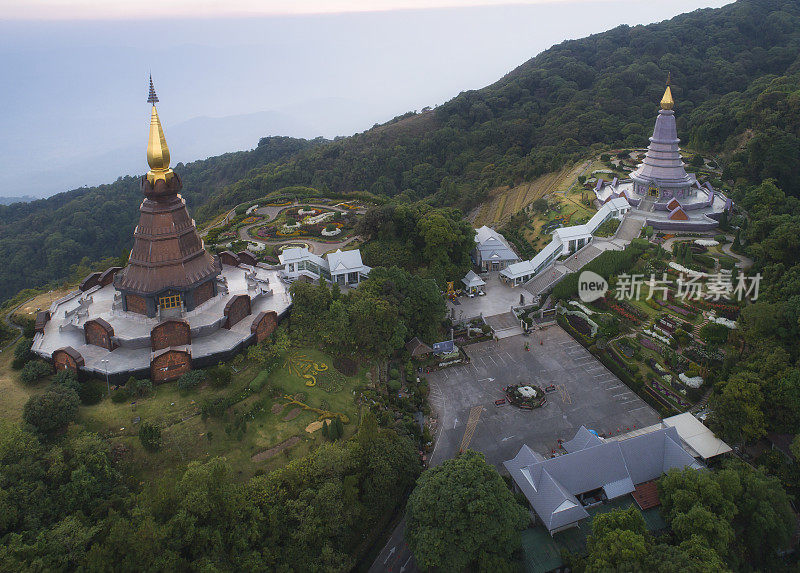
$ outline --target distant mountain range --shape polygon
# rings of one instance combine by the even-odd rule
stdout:
[[[22,196],[18,196],[10,197],[0,196],[0,205],[9,205],[13,203],[22,202],[27,202],[35,200],[37,198],[29,195],[24,195]]]
[[[356,126],[366,129],[372,125],[367,118],[376,115],[366,104],[341,98],[326,98],[296,104],[277,110],[221,117],[197,117],[171,126],[166,117],[162,119],[174,164],[185,163],[229,152],[253,149],[264,135],[299,137],[311,139],[325,133],[344,133]],[[120,176],[140,173],[146,165],[143,160],[146,147],[146,118],[143,113],[142,129],[124,138],[124,145],[117,139],[117,147],[110,149],[99,146],[96,152],[85,151],[78,156],[65,156],[61,160],[51,159],[37,170],[5,174],[5,185],[12,189],[26,189],[29,193],[27,200],[51,195],[60,189],[76,188],[89,182],[99,183],[114,180]]]
[[[700,10],[649,26],[623,27],[552,47],[483,89],[463,93],[432,111],[406,114],[362,133],[332,141],[268,137],[253,151],[230,153],[176,167],[185,183],[183,192],[193,215],[200,223],[235,205],[293,185],[310,186],[332,194],[363,190],[395,201],[423,201],[466,209],[481,202],[492,188],[529,180],[593,152],[618,146],[639,147],[647,144],[668,71],[672,73],[679,133],[686,147],[719,155],[725,168],[724,178],[746,184],[772,177],[789,196],[800,197],[800,114],[796,113],[800,81],[800,4],[795,0],[742,0],[715,10]],[[0,301],[22,288],[64,279],[80,259],[96,260],[129,249],[141,197],[138,178],[124,177],[109,185],[80,189],[34,202],[0,207]],[[194,139],[218,137],[221,149],[232,144],[239,136],[218,127],[221,120],[201,120],[166,129],[168,142],[177,159]],[[224,126],[237,125],[254,143],[258,132],[251,115],[222,120]],[[292,112],[263,115],[263,121],[288,122]],[[141,141],[134,146],[141,159]]]

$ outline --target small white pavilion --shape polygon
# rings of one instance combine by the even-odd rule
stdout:
[[[474,271],[470,270],[465,277],[461,279],[466,288],[467,292],[471,293],[475,293],[481,290],[481,287],[485,286],[485,281],[478,276]]]

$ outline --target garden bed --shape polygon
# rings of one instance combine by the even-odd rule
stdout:
[[[504,389],[506,397],[509,403],[522,409],[533,409],[541,407],[546,403],[546,399],[544,390],[537,386],[530,384],[517,384],[508,386]]]

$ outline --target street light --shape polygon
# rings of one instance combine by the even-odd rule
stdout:
[[[101,364],[104,364],[105,370],[106,378],[108,393],[109,398],[111,397],[110,392],[110,387],[108,371],[108,364],[109,360],[107,359],[101,359]]]

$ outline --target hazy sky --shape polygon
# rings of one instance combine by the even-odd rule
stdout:
[[[452,8],[477,6],[528,5],[551,3],[575,3],[575,0],[325,0],[3,0],[0,4],[4,6],[2,19],[95,19],[173,17],[184,18],[262,16],[301,14],[320,14],[442,8]],[[606,0],[576,0],[582,3],[604,3]],[[690,4],[697,6],[708,6],[708,2],[698,0]],[[628,2],[649,2],[651,0],[628,0]]]
[[[650,0],[577,0],[418,10],[388,10],[393,6],[465,5],[457,0],[298,0],[233,0],[201,4],[195,0],[0,0],[0,73],[4,79],[0,97],[0,171],[5,179],[0,195],[47,195],[77,187],[111,181],[120,175],[144,172],[144,152],[149,124],[146,77],[151,70],[160,99],[159,109],[174,163],[254,146],[262,135],[286,135],[301,137],[350,135],[410,110],[439,105],[463,91],[486,86],[553,44],[606,30],[621,24],[635,25],[663,20],[688,10],[725,5],[727,0],[673,0],[667,4]],[[266,11],[319,10],[321,6],[341,13],[247,17],[186,17],[214,13],[232,14],[256,7]],[[492,0],[467,0],[471,3],[498,4]],[[380,7],[387,11],[363,12]]]

